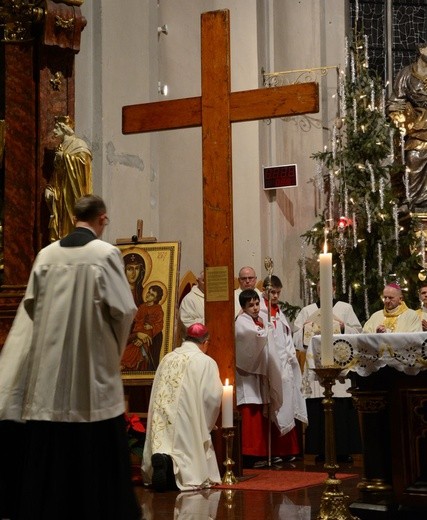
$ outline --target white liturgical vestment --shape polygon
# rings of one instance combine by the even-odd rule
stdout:
[[[401,314],[397,316],[394,330],[392,332],[398,333],[399,332],[422,332],[422,325],[420,317],[418,313],[412,309],[408,309]],[[379,310],[373,314],[365,324],[363,328],[363,333],[376,333],[376,330],[379,326],[384,324],[385,319],[384,310]]]
[[[81,247],[61,247],[58,240],[40,251],[34,263],[25,294],[0,357],[0,419],[69,422],[89,422],[105,420],[115,417],[125,412],[123,385],[119,370],[120,360],[136,310],[135,304],[125,275],[122,256],[118,248],[101,240],[94,240]]]
[[[320,333],[320,310],[317,304],[313,303],[303,308],[299,313],[294,322],[295,331],[293,337],[295,347],[300,350],[307,348],[312,337]],[[339,301],[335,301],[333,308],[333,320],[334,334],[344,333],[347,334],[357,334],[362,331],[362,327],[351,305],[345,302]],[[306,362],[304,369],[303,382],[303,390],[307,398],[316,398],[323,397],[324,390],[315,378],[315,373],[309,369]],[[350,379],[343,382],[337,381],[333,387],[334,397],[351,397],[347,391],[351,385]],[[344,322],[344,330],[341,331],[339,321]]]
[[[280,360],[272,338],[272,326],[265,321],[265,328],[257,326],[250,315],[243,313],[236,318],[235,325],[236,351],[236,395],[237,405],[248,404],[269,404],[272,418],[276,417],[275,413],[283,405],[283,395]]]
[[[210,433],[214,427],[220,411],[223,389],[216,362],[209,356],[203,353],[197,345],[190,341],[184,341],[182,345],[163,358],[156,372],[151,393],[147,422],[147,427],[142,466],[142,472],[145,483],[151,483],[152,473],[151,456],[155,453],[169,454],[173,461],[176,484],[181,491],[207,487],[215,483],[220,483],[221,479]]]
[[[275,348],[279,356],[282,382],[283,404],[277,412],[275,421],[282,435],[286,434],[295,427],[295,418],[306,424],[307,424],[307,412],[305,399],[301,391],[302,381],[302,376],[300,367],[298,362],[289,324],[284,314],[279,308],[275,316],[270,318],[274,326],[271,336]],[[263,297],[260,303],[260,315],[266,324],[268,320],[268,311]]]
[[[182,323],[186,329],[193,324],[198,323],[205,324],[204,315],[204,294],[197,285],[194,285],[189,293],[182,299],[179,310],[179,316]]]

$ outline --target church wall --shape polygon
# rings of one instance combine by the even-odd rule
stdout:
[[[90,143],[93,152],[94,180],[94,191],[105,199],[111,223],[104,233],[104,240],[114,243],[117,237],[129,237],[136,233],[136,220],[142,218],[144,222],[144,235],[158,234],[156,214],[150,207],[152,192],[157,189],[153,180],[150,151],[153,135],[123,135],[121,129],[121,106],[150,100],[150,70],[153,66],[152,39],[157,37],[157,26],[149,25],[154,2],[134,0],[127,0],[125,10],[121,2],[105,2],[95,0],[82,4],[82,11],[88,22],[82,36],[81,52],[76,56],[76,133]]]
[[[258,70],[256,60],[256,39],[251,38],[256,32],[256,0],[235,0],[231,2],[213,2],[185,0],[180,3],[180,9],[176,10],[176,3],[171,0],[160,0],[159,20],[169,25],[169,35],[160,38],[159,45],[160,64],[159,73],[161,80],[168,84],[171,98],[198,96],[201,88],[200,79],[201,70],[200,59],[200,16],[202,12],[226,8],[230,9],[231,31],[231,89],[236,90],[256,88],[258,84]],[[159,153],[160,197],[160,235],[168,239],[178,239],[182,241],[181,273],[191,270],[197,273],[203,267],[202,174],[201,129],[161,132]],[[242,265],[260,263],[259,243],[260,231],[258,194],[259,190],[258,128],[256,123],[233,124],[232,136],[233,158],[233,177],[235,256],[235,272]],[[240,202],[244,205],[243,211]]]
[[[94,156],[94,188],[106,199],[112,223],[103,237],[113,243],[117,237],[132,236],[137,218],[144,218],[144,235],[154,235],[161,241],[178,240],[182,242],[181,273],[191,270],[198,273],[203,264],[202,179],[201,129],[191,129],[125,136],[121,134],[121,107],[127,104],[196,96],[200,95],[200,14],[205,11],[229,8],[231,21],[231,42],[232,90],[243,90],[257,87],[259,74],[256,58],[256,8],[256,0],[236,0],[229,2],[182,0],[178,10],[174,0],[155,2],[129,0],[124,11],[117,3],[95,1],[83,3],[82,9],[89,22],[83,34],[82,49],[76,60],[76,106],[77,132],[91,143]],[[235,205],[241,200],[251,211],[235,210],[235,235],[239,238],[236,250],[236,267],[249,263],[260,269],[259,176],[258,123],[243,123],[233,127],[233,174],[235,184],[234,197]],[[169,93],[166,98],[157,93],[158,82],[168,85]],[[168,25],[168,34],[157,35],[157,26]],[[120,46],[111,35],[121,28]]]
[[[134,234],[137,218],[144,219],[144,235],[154,235],[161,241],[178,240],[182,242],[181,273],[191,270],[198,273],[203,264],[201,132],[200,128],[123,136],[121,130],[121,107],[127,104],[196,96],[200,95],[200,14],[205,11],[229,8],[231,24],[231,66],[232,90],[252,89],[261,85],[261,67],[274,71],[336,65],[344,61],[344,2],[337,0],[323,2],[284,0],[277,2],[269,0],[181,0],[177,10],[175,0],[143,1],[127,0],[125,9],[117,2],[92,1],[83,3],[82,10],[89,22],[82,35],[81,51],[76,57],[76,132],[91,144],[94,155],[94,187],[107,201],[111,221],[104,238],[109,241]],[[232,132],[235,275],[241,265],[254,265],[259,278],[265,277],[264,258],[271,255],[275,263],[275,273],[281,277],[285,285],[284,298],[294,304],[302,305],[298,260],[300,256],[300,236],[316,219],[316,196],[312,181],[316,165],[309,155],[323,148],[328,138],[320,120],[330,120],[335,109],[332,98],[336,77],[333,70],[321,83],[322,112],[308,116],[313,123],[307,133],[300,128],[301,119],[294,119],[234,124]],[[261,168],[262,164],[298,163],[299,187],[267,192],[262,191]],[[169,95],[165,97],[158,94],[158,81],[169,86]],[[168,25],[168,34],[157,34],[157,26]]]
[[[261,244],[262,226],[260,219],[260,204],[259,193],[260,187],[259,122],[235,123],[232,129],[233,161],[233,191],[235,276],[242,266],[249,265],[254,267],[259,279],[262,275],[263,259],[265,255]],[[238,91],[259,88],[260,68],[257,56],[257,22],[256,1],[246,2],[230,2],[231,40],[232,91]]]
[[[265,228],[269,230],[270,249],[275,265],[275,272],[284,282],[283,299],[295,305],[304,305],[303,294],[300,284],[300,268],[298,262],[301,256],[301,240],[300,235],[310,228],[317,219],[317,213],[324,207],[322,198],[314,187],[315,162],[310,158],[311,154],[321,150],[328,142],[328,133],[321,128],[331,123],[335,117],[336,99],[332,97],[336,91],[337,80],[336,71],[332,68],[324,78],[318,75],[313,79],[320,84],[320,112],[302,117],[273,121],[272,125],[263,129],[265,143],[262,149],[262,160],[270,164],[298,164],[298,187],[266,192],[262,200],[262,217]],[[273,40],[270,52],[270,63],[273,68],[268,70],[276,72],[338,65],[343,62],[344,36],[344,2],[338,0],[322,3],[305,0],[296,3],[291,0],[285,0],[281,2],[276,2],[268,15],[273,19],[265,22],[266,30],[274,32],[267,41]],[[294,81],[297,75],[293,75]]]
[[[197,274],[203,267],[202,183],[201,128],[189,129],[168,131],[159,133],[159,221],[160,231],[159,235],[162,240],[180,240],[182,244],[181,263],[181,273],[191,270]],[[168,34],[160,36],[158,45],[159,51],[159,63],[158,80],[168,85],[169,93],[167,97],[158,96],[163,100],[200,96],[200,27],[199,2],[181,2],[179,10],[172,1],[160,0],[158,11],[158,25],[168,25]]]

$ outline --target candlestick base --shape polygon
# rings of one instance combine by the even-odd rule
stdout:
[[[222,479],[222,484],[230,485],[234,484],[238,482],[238,480],[235,476],[232,469],[235,463],[231,457],[233,444],[234,432],[234,427],[227,428],[223,428],[223,436],[225,440],[226,454],[226,459],[223,463],[226,469],[226,470]]]
[[[317,520],[359,520],[359,518],[351,515],[346,503],[348,496],[344,495],[341,489],[341,480],[336,478],[335,474],[339,467],[336,461],[335,432],[334,425],[334,403],[332,387],[342,370],[342,368],[334,366],[326,366],[313,369],[317,375],[321,384],[324,388],[324,398],[322,402],[324,406],[325,424],[325,462],[324,467],[328,474],[328,477],[325,482],[325,489],[322,495],[320,505],[320,510]]]

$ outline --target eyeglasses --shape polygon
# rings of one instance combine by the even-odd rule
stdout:
[[[250,276],[246,277],[239,277],[240,280],[245,281],[250,281],[256,279],[256,277],[254,276]]]

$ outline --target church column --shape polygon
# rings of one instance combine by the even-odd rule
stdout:
[[[0,11],[1,21],[5,26],[2,47],[5,62],[4,75],[5,137],[3,219],[3,247],[4,267],[0,292],[0,346],[4,342],[24,291],[34,258],[38,252],[48,241],[48,214],[44,199],[44,189],[53,169],[54,152],[56,144],[52,133],[56,116],[68,114],[74,118],[74,56],[79,51],[80,35],[86,24],[76,1],[58,3],[47,0],[29,8],[24,2],[13,10],[6,6]]]

